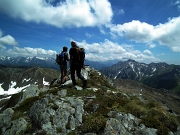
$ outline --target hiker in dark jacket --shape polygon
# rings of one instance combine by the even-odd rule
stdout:
[[[69,61],[69,57],[67,52],[68,50],[68,48],[64,46],[63,49],[64,50],[60,53],[63,54],[63,58],[61,64],[60,64],[61,78],[61,84],[64,84],[66,82],[67,68],[67,61]]]
[[[71,76],[72,82],[75,87],[76,83],[75,76],[75,72],[76,70],[76,74],[83,82],[83,88],[85,88],[87,83],[87,81],[81,74],[81,70],[82,66],[79,58],[79,54],[77,52],[77,46],[75,41],[72,41],[71,44],[71,49],[69,50],[70,58],[70,66]]]

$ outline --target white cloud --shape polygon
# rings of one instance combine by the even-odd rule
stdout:
[[[53,0],[46,1],[42,0],[0,0],[0,10],[11,16],[15,18],[19,18],[25,21],[29,21],[39,23],[44,23],[58,27],[81,27],[90,26],[103,25],[110,22],[113,15],[113,14],[110,3],[106,0],[75,0],[67,0],[64,2],[60,2],[52,5]]]
[[[164,45],[170,48],[171,48],[172,51],[176,52],[180,52],[180,29],[180,17],[176,17],[178,18],[173,18],[166,23],[155,26],[148,24],[147,23],[133,20],[134,21],[127,23],[122,24],[124,25],[117,24],[119,25],[111,25],[107,26],[109,27],[112,34],[113,36],[114,34],[123,37],[125,37],[130,40],[133,41],[140,43],[150,43],[157,42],[161,45]]]
[[[149,48],[155,48],[156,46],[156,44],[150,43],[149,46]]]
[[[114,34],[118,34],[120,36],[124,36],[129,39],[133,41],[140,42],[144,42],[146,43],[152,40],[151,38],[151,34],[153,31],[153,26],[152,26],[148,24],[143,22],[142,24],[140,21],[138,21],[132,20],[134,21],[127,23],[122,24],[124,25],[110,25],[110,31]]]
[[[98,29],[100,29],[100,33],[104,35],[106,34],[105,30],[101,27]]]
[[[148,50],[144,50],[144,53],[148,55],[151,55],[152,53],[152,52]]]
[[[77,44],[85,49],[86,55],[86,59],[94,61],[99,61],[114,60],[116,59],[121,60],[128,59],[132,59],[136,60],[140,62],[146,62],[144,63],[151,62],[159,62],[160,60],[154,57],[150,51],[148,50],[146,50],[143,52],[134,49],[133,46],[129,45],[121,45],[117,43],[113,43],[113,42],[106,39],[104,42],[88,44],[88,43],[85,42],[87,41],[77,42]]]
[[[77,42],[77,45],[84,48],[86,53],[86,59],[93,61],[100,61],[113,60],[117,59],[120,60],[129,59],[133,59],[140,62],[146,62],[144,63],[151,62],[159,62],[159,59],[155,58],[149,50],[145,50],[144,52],[138,51],[140,50],[135,50],[132,45],[121,45],[117,43],[113,43],[113,42],[106,39],[104,42],[88,44],[88,43],[85,42],[87,41]],[[9,56],[13,57],[20,56],[24,56],[35,57],[33,56],[42,57],[54,57],[55,59],[55,54],[57,54],[57,52],[52,50],[45,50],[41,48],[36,48],[26,47],[22,48],[14,46],[10,49],[8,48],[0,49],[0,54],[3,56]]]
[[[12,46],[16,45],[14,46],[18,45],[18,43],[13,37],[9,35],[3,36],[3,33],[0,28],[0,44],[2,49],[2,47],[5,48],[2,46],[7,45],[14,45]]]
[[[26,47],[22,48],[16,47],[14,47],[10,49],[6,49],[6,51],[2,50],[0,50],[1,55],[15,57],[20,56],[24,56],[35,57],[33,56],[42,57],[55,57],[55,54],[58,52],[51,50],[45,50],[41,48],[34,48]]]
[[[18,43],[12,36],[8,35],[7,36],[1,37],[0,38],[0,44],[11,45],[18,45]]]

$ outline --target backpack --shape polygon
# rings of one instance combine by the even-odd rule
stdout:
[[[63,65],[65,60],[65,56],[64,58],[65,52],[61,52],[60,54],[56,54],[56,60],[55,60],[58,65]]]
[[[78,58],[81,66],[85,65],[84,64],[85,57],[85,53],[84,48],[80,48],[78,47],[77,46],[76,51],[78,55]]]

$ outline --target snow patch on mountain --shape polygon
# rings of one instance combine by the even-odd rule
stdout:
[[[120,70],[118,73],[114,78],[115,80],[117,78],[118,74],[122,73],[121,72]]]
[[[155,66],[153,69],[152,67],[152,73],[156,71],[156,70]]]
[[[6,92],[2,87],[3,83],[0,84],[0,95],[10,95],[18,93],[25,89],[27,87],[31,85],[29,84],[22,87],[15,87],[17,83],[18,82],[11,81],[11,83],[8,90]],[[45,81],[45,78],[43,78],[43,85],[50,85],[50,83]],[[22,83],[25,82],[27,82],[31,80],[30,78],[28,79],[24,78],[26,79],[23,79]],[[36,85],[39,83],[35,82]]]
[[[129,64],[133,71],[135,72],[133,63],[131,62],[129,62]]]
[[[45,81],[44,77],[43,79],[43,85],[50,85],[50,83]]]
[[[27,87],[31,85],[29,83],[28,85],[21,87],[16,87],[15,89],[15,87],[17,83],[13,81],[12,80],[8,90],[6,91],[1,87],[3,83],[0,84],[0,95],[10,95],[18,93]]]
[[[22,83],[27,82],[31,80],[30,78],[28,79],[24,78],[26,79],[23,79]]]

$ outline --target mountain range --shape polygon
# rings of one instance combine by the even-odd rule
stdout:
[[[121,61],[113,60],[115,61],[96,62],[85,60],[85,65],[88,65],[98,70],[102,73],[108,77],[112,79],[119,79],[117,78],[124,79],[129,79],[137,81],[146,85],[150,87],[159,89],[162,88],[169,90],[172,90],[180,93],[180,65],[174,65],[172,64],[170,65],[166,63],[153,63],[147,64],[138,62],[133,60]],[[37,67],[54,69],[59,70],[59,66],[55,63],[55,59],[53,58],[28,57],[0,57],[0,62],[1,66],[16,67],[16,66]]]
[[[24,57],[20,56],[18,57],[0,57],[0,64],[8,66],[23,66],[36,67],[49,68],[59,70],[59,66],[56,63],[54,58],[38,57]],[[118,60],[107,61],[103,62],[96,62],[88,60],[85,60],[85,65],[88,65],[98,70],[99,70],[103,67],[108,67],[118,62]]]
[[[115,79],[119,78],[124,79],[129,79],[137,81],[142,83],[150,87],[155,88],[162,88],[170,90],[180,91],[180,65],[170,65],[166,63],[149,63],[151,64],[140,63],[133,60],[129,60],[122,62],[118,62],[118,63],[113,65],[109,67],[105,67],[100,70],[101,72],[110,78]]]

